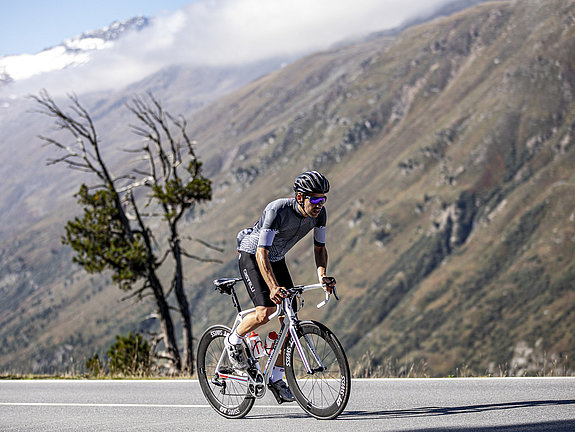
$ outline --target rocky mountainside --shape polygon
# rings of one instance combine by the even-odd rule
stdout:
[[[356,374],[381,373],[409,374],[414,364],[431,376],[454,374],[542,374],[551,366],[564,372],[573,371],[575,292],[575,183],[574,170],[575,8],[574,1],[506,1],[486,3],[406,30],[395,36],[380,34],[363,41],[307,57],[252,82],[189,115],[191,134],[197,140],[199,153],[216,189],[212,203],[190,214],[185,225],[190,236],[209,240],[224,248],[223,265],[190,262],[188,278],[197,335],[206,326],[231,315],[231,309],[209,286],[215,276],[235,276],[235,233],[254,222],[269,199],[290,195],[290,184],[299,172],[312,168],[323,171],[333,183],[328,202],[330,270],[338,279],[342,301],[318,312],[311,297],[301,316],[324,320],[342,339]],[[69,263],[71,252],[58,244],[58,232],[75,207],[69,199],[76,186],[67,173],[67,185],[50,189],[57,204],[42,219],[7,239],[0,253],[0,290],[5,300],[0,308],[0,370],[27,368],[44,371],[66,367],[97,350],[106,350],[116,333],[149,325],[147,303],[134,310],[104,276],[89,278]],[[116,99],[90,102],[102,131],[119,141],[117,104],[125,95]],[[303,241],[287,258],[296,282],[313,281],[311,242]],[[30,202],[28,210],[46,211]],[[188,109],[180,98],[178,108]]]
[[[334,272],[339,275],[347,300],[324,317],[338,329],[354,359],[367,355],[379,367],[391,358],[408,363],[425,362],[433,374],[447,374],[464,367],[477,373],[496,373],[503,369],[537,369],[546,361],[565,361],[575,345],[571,330],[574,306],[575,201],[573,191],[573,137],[574,127],[573,94],[574,2],[504,2],[481,5],[457,15],[409,29],[393,40],[379,39],[363,45],[311,57],[255,83],[202,113],[198,130],[211,130],[201,141],[218,140],[217,154],[206,156],[213,170],[225,175],[224,190],[243,187],[242,197],[270,196],[269,189],[287,191],[289,174],[304,168],[318,168],[330,176],[334,185],[328,208],[330,216],[329,247]],[[239,216],[226,218],[232,224],[261,203],[248,199]],[[308,262],[311,256],[304,246],[295,255],[296,265]]]

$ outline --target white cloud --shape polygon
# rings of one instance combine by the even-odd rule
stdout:
[[[433,8],[448,2],[446,0],[199,0],[171,14],[156,17],[151,26],[138,33],[131,34],[119,40],[113,48],[93,53],[93,58],[88,64],[58,72],[44,74],[12,86],[14,90],[23,86],[30,92],[45,87],[52,93],[81,92],[120,88],[140,79],[168,65],[176,63],[188,63],[202,65],[240,64],[277,56],[293,56],[327,48],[332,44],[350,37],[395,27],[409,19],[428,12]]]
[[[297,54],[323,48],[348,37],[391,28],[440,4],[447,3],[445,0],[223,0],[193,3],[172,16],[159,19],[157,25],[145,33],[152,34],[170,34],[171,47],[178,49],[179,57],[190,62],[208,64],[241,63],[271,56]],[[140,45],[149,54],[166,55],[153,47]],[[169,48],[167,44],[158,48]]]

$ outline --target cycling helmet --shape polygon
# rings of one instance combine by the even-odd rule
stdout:
[[[325,194],[329,192],[330,186],[329,182],[325,176],[316,171],[308,171],[299,175],[295,180],[293,188],[295,193],[316,193]]]

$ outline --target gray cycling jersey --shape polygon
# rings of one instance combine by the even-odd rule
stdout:
[[[283,259],[288,251],[313,228],[314,232],[314,245],[319,246],[325,246],[325,230],[327,218],[327,213],[324,206],[317,218],[303,217],[298,210],[296,198],[287,198],[274,201],[267,205],[261,217],[250,232],[245,230],[241,233],[243,237],[237,250],[255,254],[258,247],[263,247],[269,250],[269,261],[274,262]]]

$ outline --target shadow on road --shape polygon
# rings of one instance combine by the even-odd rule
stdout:
[[[475,405],[456,407],[426,407],[402,410],[360,411],[362,410],[348,411],[342,413],[340,417],[357,419],[366,417],[371,418],[397,418],[414,417],[437,416],[472,413],[488,411],[505,410],[523,408],[551,406],[568,405],[575,405],[575,400],[549,400],[547,401],[531,401],[515,402],[492,404]]]
[[[460,414],[475,413],[491,411],[501,411],[513,409],[523,409],[537,407],[543,407],[567,405],[575,405],[575,400],[548,400],[544,401],[528,401],[492,404],[474,405],[455,407],[425,407],[401,410],[361,411],[363,410],[346,411],[339,416],[338,420],[378,420],[436,416],[444,416]],[[469,432],[473,431],[482,432],[540,432],[544,431],[563,432],[571,432],[575,431],[575,420],[570,420],[506,426],[489,427],[449,428],[449,432]],[[444,430],[432,428],[430,429],[418,429],[418,431],[429,432]]]
[[[568,405],[575,405],[575,400],[548,400],[544,401],[529,401],[489,404],[463,406],[457,407],[427,407],[399,410],[358,410],[344,411],[335,421],[344,421],[379,420],[452,415],[496,411],[502,411],[514,409],[525,409],[537,407],[546,407]],[[575,419],[569,420],[505,426],[465,427],[448,428],[448,432],[575,432]],[[303,412],[294,413],[292,412],[278,415],[274,414],[273,418],[309,418],[310,416]],[[435,432],[446,431],[446,428],[421,428],[416,432]],[[269,418],[269,415],[249,414],[248,418],[254,419],[263,418]]]

